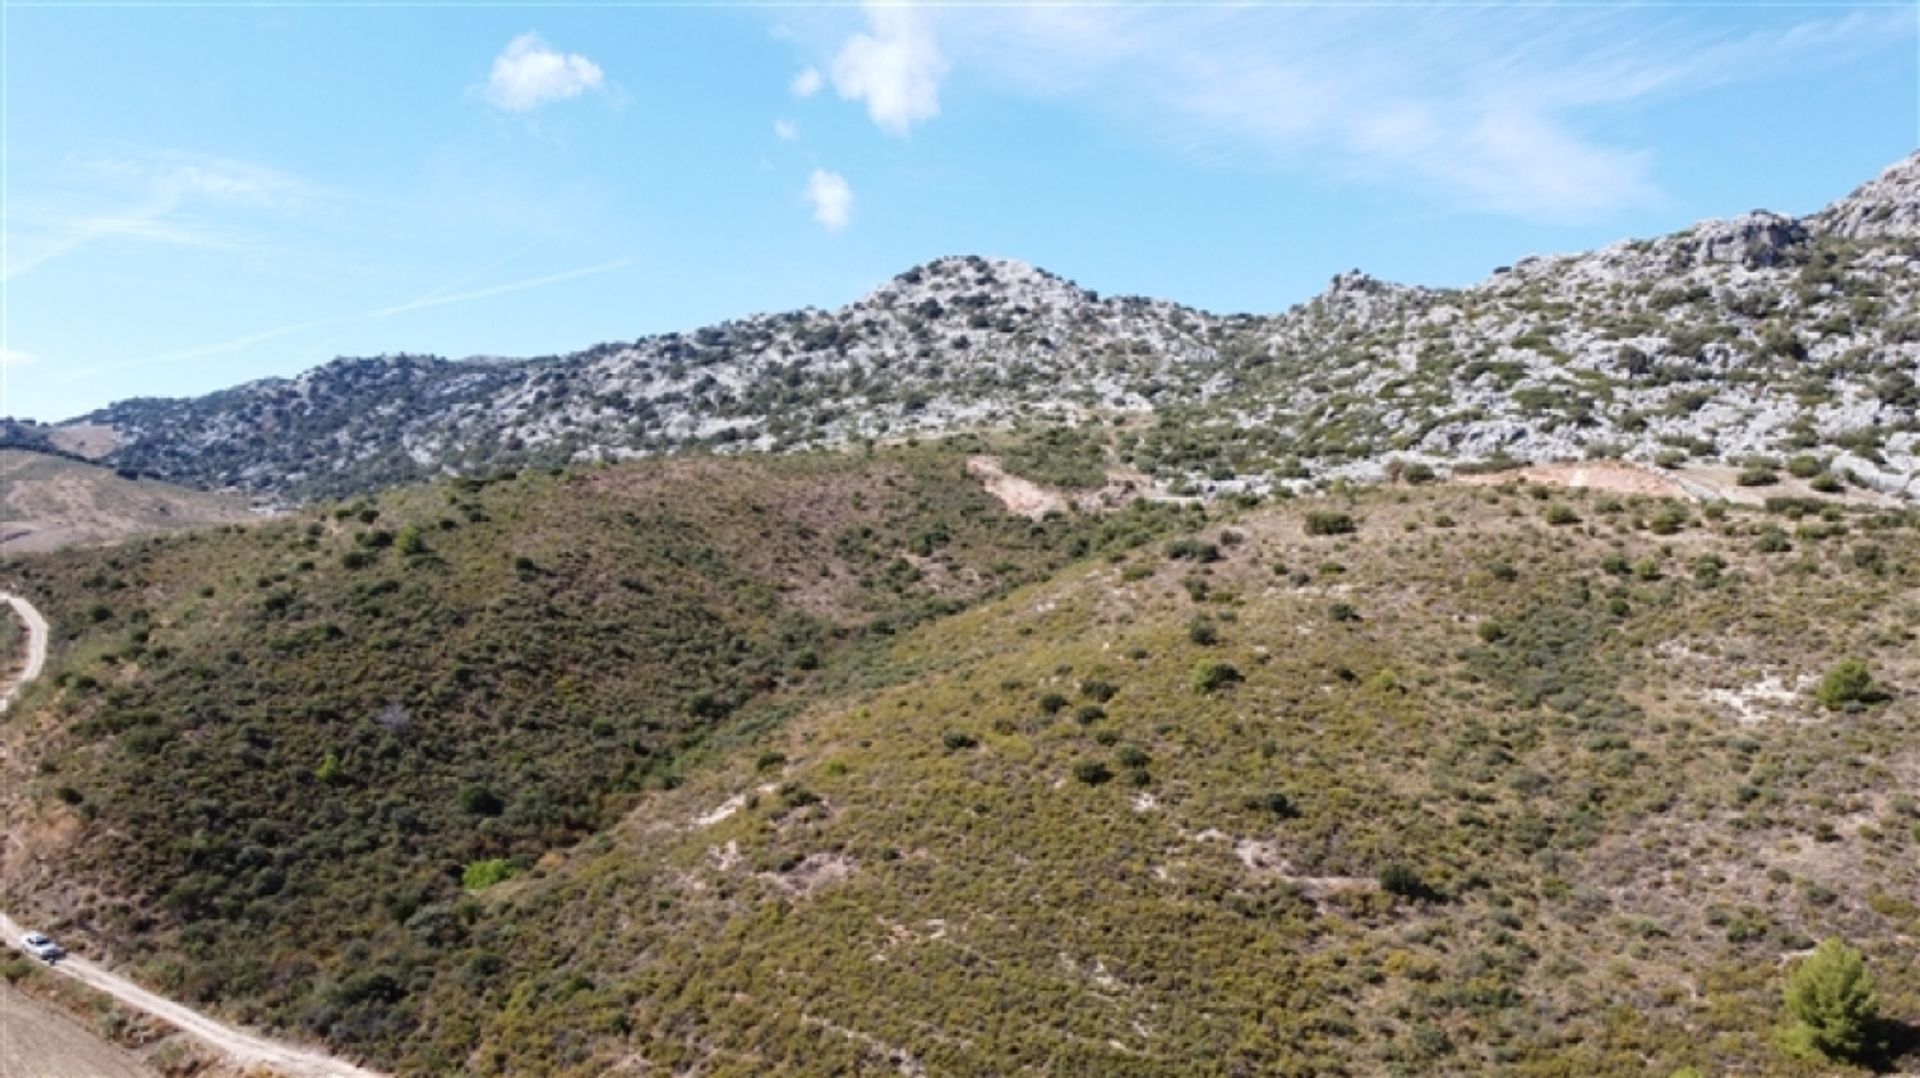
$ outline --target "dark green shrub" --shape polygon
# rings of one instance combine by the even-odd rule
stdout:
[[[942,734],[942,745],[950,751],[957,751],[972,748],[978,745],[977,739],[965,732],[956,730],[948,730]]]
[[[1377,871],[1376,880],[1382,890],[1398,897],[1416,899],[1428,897],[1430,890],[1415,870],[1402,862],[1390,862]]]
[[[1112,779],[1114,773],[1101,761],[1083,761],[1075,765],[1073,772],[1075,778],[1082,783],[1089,785],[1098,785],[1106,783]]]
[[[462,811],[470,815],[491,817],[500,815],[505,809],[505,802],[496,794],[481,784],[469,784],[461,789],[458,796],[458,802]]]
[[[1276,791],[1271,791],[1266,793],[1249,797],[1246,804],[1250,810],[1267,812],[1280,819],[1293,819],[1299,815],[1297,808],[1286,794]]]

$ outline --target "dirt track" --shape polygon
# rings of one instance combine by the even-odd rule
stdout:
[[[0,696],[0,712],[4,712],[23,688],[40,675],[46,661],[49,635],[47,622],[35,607],[24,598],[5,592],[0,592],[0,600],[10,604],[23,621],[27,629],[28,654],[25,664],[19,674]]]

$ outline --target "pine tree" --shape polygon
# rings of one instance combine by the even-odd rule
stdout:
[[[1877,999],[1872,975],[1867,971],[1861,953],[1838,939],[1827,939],[1790,973],[1785,994],[1788,1010],[1798,1023],[1788,1036],[1792,1047],[1808,1049],[1832,1059],[1856,1059],[1864,1052],[1877,1017]]]

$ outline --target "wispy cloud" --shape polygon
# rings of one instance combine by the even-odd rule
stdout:
[[[824,85],[823,77],[817,68],[808,66],[796,74],[789,84],[789,91],[794,97],[809,98],[818,93]]]
[[[777,138],[782,141],[793,141],[798,138],[798,129],[794,123],[785,119],[779,119],[774,122],[774,131]]]
[[[74,171],[87,178],[150,192],[156,199],[177,203],[194,201],[277,209],[296,208],[314,198],[318,190],[305,180],[261,164],[220,157],[193,155],[178,151],[163,151],[139,155],[109,155],[76,159],[69,162]]]
[[[58,208],[15,204],[8,209],[6,259],[0,279],[10,281],[78,249],[102,240],[122,240],[148,244],[207,249],[230,249],[240,245],[228,230],[209,224],[197,214],[209,212],[284,214],[297,211],[324,196],[320,188],[292,175],[260,164],[172,151],[80,157],[67,160],[62,169],[74,184],[74,191],[61,197]]]
[[[38,361],[38,357],[27,352],[5,347],[0,347],[0,368],[16,369],[34,364]]]
[[[951,66],[937,43],[931,23],[919,12],[906,6],[886,6],[870,2],[866,9],[867,31],[851,35],[834,58],[831,71],[835,90],[842,99],[863,101],[873,122],[890,135],[905,136],[914,124],[939,116],[939,87]]]
[[[812,207],[814,219],[829,232],[839,232],[850,224],[855,201],[853,191],[844,177],[835,172],[816,169],[810,175],[805,195]]]
[[[632,264],[631,256],[614,260],[480,288],[452,291],[446,285],[407,301],[348,314],[306,320],[262,330],[231,339],[118,362],[75,369],[59,381],[80,381],[115,371],[243,351],[264,343],[313,330],[382,320],[422,310],[492,298],[617,271]],[[461,284],[524,254],[525,248],[495,263],[459,278]]]
[[[605,75],[597,64],[580,54],[566,54],[553,49],[536,33],[529,32],[514,38],[495,59],[483,95],[490,104],[509,112],[528,112],[550,103],[575,98],[588,91],[602,89]]]
[[[1211,8],[1038,5],[995,9],[865,8],[865,29],[844,38],[831,69],[840,96],[861,102],[881,129],[896,136],[939,115],[941,85],[953,66],[1015,94],[1073,102],[1203,165],[1245,162],[1379,184],[1417,187],[1438,205],[1533,219],[1585,219],[1662,199],[1652,156],[1628,137],[1600,135],[1608,120],[1694,92],[1766,77],[1787,65],[1844,63],[1849,55],[1913,33],[1912,12],[1881,9],[1818,15],[1778,14],[1765,29],[1728,32],[1724,22],[1681,10],[1541,7],[1353,8],[1284,5]]]

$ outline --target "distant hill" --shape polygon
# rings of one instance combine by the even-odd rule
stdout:
[[[1393,456],[1444,466],[1499,456],[1541,461],[1600,456],[1741,463],[1813,452],[1831,461],[1840,480],[1914,497],[1920,447],[1920,156],[1913,156],[1819,213],[1798,219],[1761,211],[1583,254],[1523,259],[1470,288],[1438,289],[1390,285],[1358,272],[1339,275],[1324,294],[1278,315],[1219,315],[1156,299],[1103,297],[1042,270],[1005,258],[951,257],[909,270],[845,309],[765,315],[548,358],[456,361],[411,355],[340,359],[291,379],[268,379],[194,399],[122,401],[56,431],[113,464],[203,488],[231,488],[292,498],[347,495],[436,474],[632,457],[688,448],[771,451],[1126,413],[1152,421],[1126,448],[1128,462],[1172,490],[1263,490],[1337,477],[1378,478]]]
[[[77,457],[33,450],[0,448],[0,556],[50,550],[70,545],[111,542],[130,536],[257,519],[243,497],[192,490],[153,479],[132,479]]]

